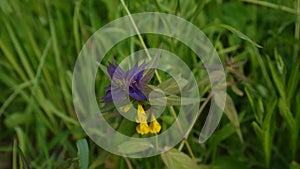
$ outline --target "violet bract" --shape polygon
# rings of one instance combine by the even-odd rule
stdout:
[[[140,66],[136,65],[132,68],[125,72],[115,63],[109,63],[109,65],[107,68],[108,73],[111,79],[111,85],[106,88],[107,90],[106,95],[102,98],[102,102],[108,103],[113,101],[113,99],[115,100],[120,100],[126,96],[124,95],[128,95],[133,99],[134,99],[138,101],[147,101],[147,98],[145,94],[145,91],[147,87],[147,83],[149,82],[153,75],[152,70],[151,72],[144,75],[145,64],[144,63]],[[112,93],[112,89],[114,93],[114,98],[113,98]]]

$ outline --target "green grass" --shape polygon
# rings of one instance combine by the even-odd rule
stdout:
[[[150,168],[170,168],[186,166],[193,168],[280,168],[300,169],[300,163],[300,85],[299,60],[300,32],[300,0],[242,0],[164,1],[160,0],[132,1],[124,1],[131,13],[155,11],[177,15],[193,23],[204,32],[216,48],[227,71],[228,95],[225,112],[220,124],[213,136],[203,144],[197,143],[204,116],[208,111],[209,104],[203,108],[203,113],[195,123],[188,137],[173,150],[165,154],[143,159],[133,159],[116,156],[98,147],[83,131],[77,119],[72,102],[72,74],[75,62],[81,48],[88,38],[103,25],[127,14],[120,0],[63,1],[55,0],[38,1],[0,0],[0,90],[0,168]],[[205,99],[209,96],[210,90],[206,75],[202,69],[200,60],[183,44],[172,39],[155,35],[142,35],[147,47],[158,47],[163,43],[163,48],[180,55],[192,70],[199,84],[199,92]],[[118,61],[134,51],[144,48],[138,36],[124,40],[110,51],[102,64],[106,64],[115,55]],[[105,91],[102,87],[109,83],[108,79],[97,76],[96,83],[97,98],[101,98]],[[172,122],[172,108],[161,121],[163,128],[167,128]],[[232,58],[234,63],[247,62],[236,68],[226,61],[226,57]],[[118,126],[122,121],[108,116],[114,126]],[[166,80],[168,76],[160,72],[161,79]]]

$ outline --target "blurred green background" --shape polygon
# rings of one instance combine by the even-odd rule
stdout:
[[[90,140],[83,131],[78,121],[72,105],[72,72],[77,57],[83,45],[89,37],[103,25],[127,14],[120,0],[44,0],[0,0],[0,114],[0,169],[13,168],[145,168],[195,168],[206,169],[211,168],[224,169],[257,168],[300,169],[300,139],[299,134],[300,124],[299,61],[300,37],[300,0],[182,0],[166,0],[124,1],[131,13],[155,11],[177,15],[196,25],[206,34],[218,51],[227,73],[228,96],[224,116],[214,135],[202,145],[197,142],[203,118],[198,119],[187,139],[165,154],[143,159],[132,159],[116,156],[102,149]],[[147,47],[159,47],[160,42],[164,44],[164,48],[180,54],[193,71],[199,83],[199,91],[204,98],[210,94],[206,76],[200,72],[201,62],[183,45],[174,41],[152,35],[143,35]],[[125,40],[113,50],[102,64],[106,66],[112,55],[121,58],[142,47],[137,37]],[[108,84],[110,79],[99,76],[96,90],[99,100],[104,94],[104,86]],[[168,125],[168,118],[159,119],[163,125]],[[122,119],[111,121],[117,127]],[[209,105],[202,110],[207,113]]]

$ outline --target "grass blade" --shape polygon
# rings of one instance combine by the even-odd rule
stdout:
[[[79,159],[79,163],[80,169],[88,169],[89,161],[89,151],[88,144],[86,140],[87,139],[80,139],[82,140],[78,140],[76,144],[77,146],[77,155]]]

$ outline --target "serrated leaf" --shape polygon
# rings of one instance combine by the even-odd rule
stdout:
[[[161,154],[161,157],[164,163],[167,167],[169,169],[200,169],[200,168],[190,157],[185,154],[181,152],[176,149],[172,149],[169,151]]]
[[[88,169],[89,161],[89,151],[88,144],[86,140],[87,139],[80,139],[82,140],[78,140],[76,144],[77,146],[77,155],[79,159],[79,165],[81,169]]]

